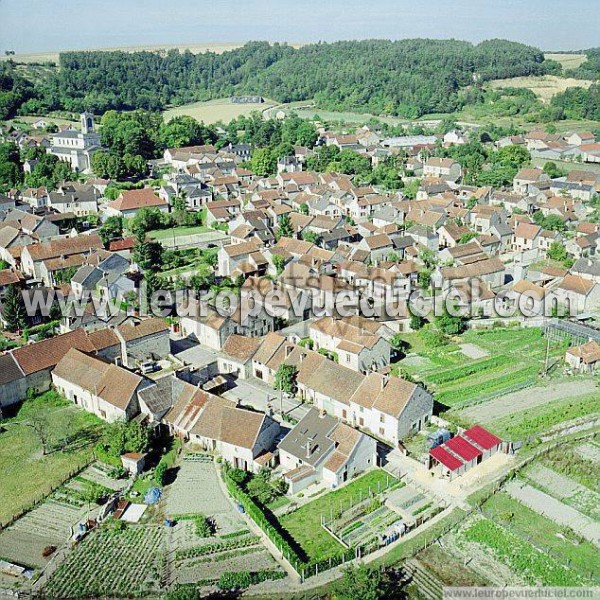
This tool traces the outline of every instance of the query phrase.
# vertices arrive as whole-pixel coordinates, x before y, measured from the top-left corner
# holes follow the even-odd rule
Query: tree
[[[48,454],[51,446],[52,428],[48,409],[38,409],[31,415],[27,424],[34,432],[42,448],[42,453],[44,456]]]
[[[11,143],[4,143],[0,145],[0,191],[4,191],[17,186],[22,182],[22,168],[18,149],[16,145]]]
[[[277,155],[268,147],[255,149],[250,160],[250,169],[257,175],[263,177],[271,175],[275,173],[277,169]]]
[[[27,322],[27,316],[25,304],[23,298],[22,291],[14,285],[9,286],[4,299],[4,319],[6,323],[7,331],[14,332],[25,327]]]
[[[293,231],[291,223],[289,218],[287,215],[283,215],[280,220],[277,233],[278,233],[278,238],[285,237],[293,237]]]
[[[313,244],[317,244],[319,237],[316,232],[309,230],[307,230],[302,233],[302,236],[303,240],[309,242]]]
[[[557,241],[553,241],[547,251],[547,256],[549,259],[561,262],[567,260],[568,254],[563,244]]]
[[[114,239],[118,239],[122,238],[124,226],[123,217],[117,215],[115,216],[109,216],[99,230],[99,234],[102,240],[105,245]]]
[[[413,314],[411,314],[409,324],[411,329],[416,331],[421,329],[425,324],[426,322],[424,318],[419,315]]]
[[[289,394],[294,394],[296,387],[296,378],[299,370],[293,365],[281,364],[278,368],[275,375],[275,389],[284,391]]]
[[[401,589],[396,585],[393,586],[389,576],[386,572],[376,568],[371,568],[363,564],[356,566],[352,566],[346,569],[339,583],[334,586],[333,597],[336,600],[381,600],[401,597],[400,596]]]
[[[168,470],[168,466],[165,461],[161,460],[156,467],[154,474],[154,478],[157,484],[162,486],[165,484],[166,476]]]
[[[215,142],[217,138],[216,134],[213,128],[206,127],[204,123],[200,123],[195,119],[187,115],[183,115],[172,119],[168,122],[161,125],[159,132],[159,137],[162,148],[177,148],[185,146],[211,144]]]
[[[98,503],[102,498],[104,494],[104,490],[102,486],[94,482],[88,481],[80,492],[82,498],[88,505],[88,518],[90,512],[92,503]]]
[[[273,254],[273,264],[275,267],[278,275],[282,273],[284,269],[285,265],[285,260],[283,256],[277,254]]]
[[[309,208],[307,203],[303,202],[304,203],[301,203],[299,207],[299,211],[301,214],[308,215],[309,213]]]
[[[451,315],[445,302],[444,304],[442,314],[436,318],[436,325],[441,332],[446,335],[457,335],[461,333],[466,329],[467,317],[460,315]]]
[[[170,215],[163,213],[158,208],[141,208],[131,220],[127,228],[137,237],[140,238],[149,231],[166,228],[164,227],[171,225],[171,220]]]

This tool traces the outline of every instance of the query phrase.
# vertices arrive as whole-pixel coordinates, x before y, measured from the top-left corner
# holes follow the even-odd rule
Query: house
[[[212,397],[206,404],[197,421],[190,431],[190,442],[199,445],[207,451],[216,453],[236,468],[253,472],[257,472],[270,463],[276,439],[280,433],[280,425],[269,416],[263,413],[251,411],[237,407],[235,403],[219,397]]]
[[[593,340],[582,345],[574,347],[570,347],[566,352],[565,357],[566,362],[574,371],[584,373],[594,373],[600,366],[600,344]]]
[[[157,196],[151,188],[141,188],[143,189],[123,190],[116,200],[109,203],[106,207],[105,212],[106,216],[120,216],[128,218],[134,217],[142,208],[153,208],[163,212],[169,212],[170,209],[169,204],[164,198]]]
[[[248,337],[236,334],[232,334],[227,339],[222,349],[222,353],[218,358],[218,364],[219,372],[225,374],[231,374],[241,379],[248,379],[252,374],[252,359],[262,342],[262,338],[252,337]]]
[[[584,279],[587,279],[597,284],[600,284],[600,260],[595,260],[588,258],[579,258],[573,265],[570,270],[571,274],[576,275]]]
[[[522,252],[528,250],[533,250],[537,248],[539,244],[542,232],[542,228],[535,224],[519,222],[515,230],[512,249],[516,252]]]
[[[566,309],[570,315],[575,315],[600,309],[600,285],[589,279],[584,278],[578,275],[568,274],[554,291],[559,301]]]
[[[595,137],[593,133],[589,132],[575,132],[568,135],[564,137],[567,144],[577,146],[581,146],[585,144],[591,144],[595,142]]]
[[[57,191],[53,191],[48,194],[48,202],[49,206],[61,214],[72,213],[78,217],[86,216],[98,213],[98,202],[101,195],[95,187],[91,185],[84,186],[71,184],[67,184],[59,187]]]
[[[433,157],[427,160],[423,165],[423,177],[433,177],[455,182],[461,177],[462,172],[461,165],[453,159]]]
[[[432,276],[432,283],[446,291],[457,284],[467,283],[471,278],[477,278],[489,284],[492,289],[498,289],[504,284],[505,274],[505,267],[501,260],[494,257],[490,258],[483,254],[483,257],[463,265],[444,267],[437,267]]]
[[[85,410],[94,414],[104,420],[111,423],[120,420],[129,420],[139,413],[138,392],[153,383],[138,375],[120,367],[72,348],[65,355],[57,364],[52,373],[52,383],[61,394]]]
[[[284,471],[283,478],[289,485],[288,494],[296,494],[312,484],[323,483],[329,487],[336,487],[376,465],[376,457],[377,445],[376,440],[341,422],[337,419],[313,407],[308,412],[278,445],[280,463]]]
[[[309,334],[312,341],[314,350],[326,350],[336,356],[340,364],[351,369],[364,373],[370,370],[378,370],[390,364],[392,351],[389,340],[394,333],[386,326],[358,315],[353,317],[346,317],[342,319],[326,316],[312,322],[309,327]]]
[[[103,243],[99,235],[94,234],[73,237],[56,239],[51,241],[25,246],[21,254],[21,268],[25,274],[47,285],[53,285],[52,272],[63,269],[81,266],[92,252],[103,250]]]
[[[520,194],[528,194],[531,187],[539,188],[540,185],[549,184],[550,178],[542,169],[536,168],[522,168],[515,176],[513,180],[513,188],[515,193]]]
[[[467,141],[465,137],[461,132],[455,129],[446,133],[443,138],[443,146],[460,145],[465,144]]]

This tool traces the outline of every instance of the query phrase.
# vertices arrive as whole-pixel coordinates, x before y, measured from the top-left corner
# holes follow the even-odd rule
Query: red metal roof
[[[430,450],[430,455],[447,468],[452,471],[455,471],[463,465],[462,461],[446,451],[441,445]]]
[[[473,460],[482,454],[482,452],[462,437],[457,436],[447,441],[444,445],[447,448],[451,450],[465,461],[469,461]]]
[[[502,443],[502,440],[488,431],[484,428],[478,425],[477,425],[465,431],[463,435],[470,440],[485,450],[488,450]]]

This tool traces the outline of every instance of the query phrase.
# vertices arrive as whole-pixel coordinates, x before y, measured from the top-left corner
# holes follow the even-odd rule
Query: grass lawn
[[[6,522],[15,514],[30,506],[33,501],[50,493],[51,489],[61,484],[73,470],[85,465],[92,457],[93,446],[102,431],[103,423],[96,417],[77,408],[53,392],[48,392],[38,397],[25,402],[15,417],[3,421],[0,430],[0,470],[2,481],[0,488],[0,523]],[[48,431],[54,446],[64,445],[61,440],[68,436],[71,441],[64,449],[57,449],[44,456],[40,439],[31,427],[26,425],[34,414],[47,414]]]
[[[180,227],[149,231],[148,236],[158,241],[166,239],[172,239],[174,235],[175,237],[195,235],[213,231],[208,227],[201,225],[200,226]]]
[[[574,399],[560,399],[547,404],[520,411],[489,424],[489,429],[504,439],[521,440],[525,439],[529,436],[543,432],[560,423],[599,412],[598,394],[594,393]]]
[[[526,507],[506,494],[501,492],[492,496],[483,506],[484,510],[493,521],[501,523],[514,534],[525,539],[542,550],[549,550],[555,558],[577,570],[582,577],[587,578],[592,574],[594,578],[600,577],[600,563],[592,557],[597,556],[597,550],[594,545],[572,532]]]
[[[329,517],[331,513],[335,514],[342,506],[346,510],[350,505],[351,499],[357,502],[360,493],[364,499],[370,490],[377,492],[378,486],[385,486],[391,476],[382,470],[378,469],[369,472],[341,488],[318,498],[283,516],[280,520],[282,526],[300,546],[307,556],[309,561],[318,561],[327,559],[342,552],[345,548],[331,536],[321,525],[321,516]]]

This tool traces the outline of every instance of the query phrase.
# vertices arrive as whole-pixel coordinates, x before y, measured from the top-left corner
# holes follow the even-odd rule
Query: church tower
[[[94,116],[90,113],[86,111],[80,115],[82,129],[82,133],[87,134],[94,132],[95,130]]]

